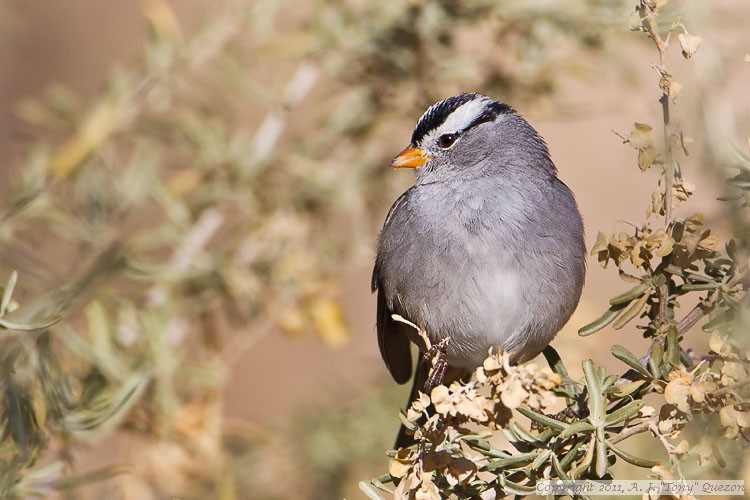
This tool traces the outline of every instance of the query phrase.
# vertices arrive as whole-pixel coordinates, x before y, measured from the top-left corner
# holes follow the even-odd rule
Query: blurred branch
[[[252,142],[251,150],[251,158],[257,163],[265,161],[278,142],[286,125],[289,115],[305,98],[319,78],[320,71],[317,65],[311,61],[305,60],[300,63],[284,89],[282,104],[269,113],[262,122]]]

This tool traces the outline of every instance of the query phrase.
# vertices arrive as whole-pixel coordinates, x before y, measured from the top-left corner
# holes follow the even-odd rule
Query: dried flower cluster
[[[699,414],[702,418],[709,414],[718,414],[724,437],[730,439],[750,437],[750,405],[742,396],[742,387],[750,384],[750,353],[746,350],[742,350],[731,338],[715,332],[711,337],[709,346],[713,355],[690,370],[681,365],[676,367],[668,374],[664,394],[665,400],[686,415]]]
[[[430,499],[441,499],[440,492],[447,488],[454,489],[465,488],[467,494],[475,485],[471,484],[479,472],[494,464],[491,457],[472,450],[472,446],[460,444],[478,436],[467,428],[467,424],[481,425],[496,429],[507,427],[511,417],[511,410],[524,406],[542,412],[560,401],[553,391],[563,379],[548,368],[540,368],[533,364],[512,367],[507,353],[491,353],[482,366],[477,368],[470,381],[465,383],[455,382],[448,387],[441,385],[434,388],[429,396],[420,392],[419,398],[407,409],[406,418],[421,446],[399,450],[390,464],[390,475],[400,480],[395,492],[396,496],[406,498],[409,491],[414,492],[415,498]]]

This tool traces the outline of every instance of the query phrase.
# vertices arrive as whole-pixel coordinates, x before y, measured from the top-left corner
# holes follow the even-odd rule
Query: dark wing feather
[[[387,306],[382,290],[378,290],[377,299],[377,331],[378,343],[382,357],[394,380],[400,384],[406,383],[411,378],[412,362],[410,347],[410,342],[405,331],[411,326],[393,320],[391,316],[392,312]]]
[[[411,326],[392,320],[393,310],[389,308],[380,283],[380,256],[377,257],[373,272],[371,286],[373,292],[377,291],[377,331],[378,343],[383,360],[395,380],[401,384],[406,383],[411,378],[412,363],[410,347],[410,342],[406,333]],[[388,226],[395,211],[404,204],[410,190],[407,190],[395,201],[386,218],[384,227]]]

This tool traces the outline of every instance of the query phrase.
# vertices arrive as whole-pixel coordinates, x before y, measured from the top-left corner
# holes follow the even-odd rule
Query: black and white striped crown
[[[417,146],[425,137],[438,130],[442,133],[461,133],[482,123],[493,121],[499,114],[516,112],[509,106],[493,100],[483,95],[471,92],[473,93],[462,93],[443,100],[429,107],[419,120],[412,135],[411,144]]]

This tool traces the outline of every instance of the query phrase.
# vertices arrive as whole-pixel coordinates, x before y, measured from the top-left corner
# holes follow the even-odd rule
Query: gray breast
[[[578,302],[583,280],[584,254],[582,224],[571,193],[561,182],[516,187],[485,179],[473,183],[462,183],[459,190],[450,184],[428,184],[414,186],[394,208],[381,234],[378,261],[381,286],[389,309],[424,327],[433,342],[451,335],[447,351],[449,364],[471,368],[480,365],[490,347],[499,345],[516,353],[520,361],[537,355],[567,320]]]

